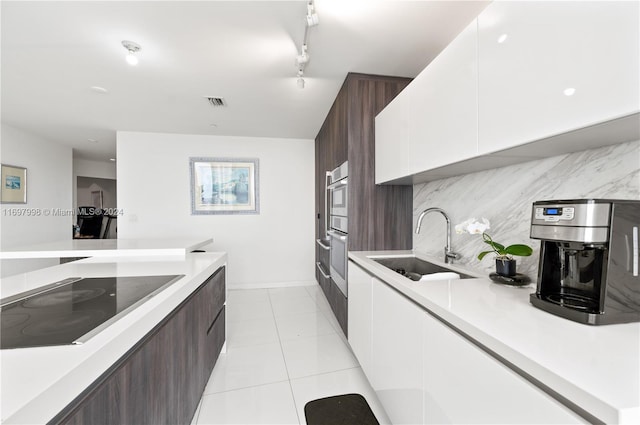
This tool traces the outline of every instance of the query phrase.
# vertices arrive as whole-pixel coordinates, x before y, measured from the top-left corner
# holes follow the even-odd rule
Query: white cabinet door
[[[424,311],[390,287],[374,278],[372,298],[372,371],[369,377],[370,382],[389,417],[393,424],[420,424],[423,416],[422,407],[422,327]]]
[[[464,423],[504,423],[508,424],[529,423],[543,424],[548,423],[564,424],[585,423],[580,417],[457,333],[427,313],[424,313],[424,423],[429,424]]]
[[[372,277],[353,262],[349,262],[348,271],[349,293],[348,300],[348,341],[366,376],[370,376],[371,372],[371,364],[372,300]]]
[[[475,19],[469,26],[458,35],[416,78],[408,87],[410,91],[409,114],[409,173],[414,174],[477,156],[478,121],[477,116],[478,101],[477,96],[477,23]]]
[[[393,99],[375,118],[375,178],[376,184],[387,182],[408,175],[408,109],[409,105],[408,86]]]
[[[478,17],[479,52],[479,154],[486,154],[633,113],[640,109],[639,66],[639,3],[618,1],[542,1],[520,2],[501,1],[492,3]]]

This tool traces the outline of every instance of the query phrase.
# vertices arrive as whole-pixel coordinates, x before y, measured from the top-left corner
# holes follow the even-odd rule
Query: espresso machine
[[[531,238],[541,240],[540,257],[536,292],[530,295],[530,301],[534,306],[553,314],[578,322],[593,325],[599,325],[640,321],[640,280],[639,271],[638,230],[640,226],[640,201],[628,200],[583,199],[579,200],[541,201],[534,202],[531,221]]]

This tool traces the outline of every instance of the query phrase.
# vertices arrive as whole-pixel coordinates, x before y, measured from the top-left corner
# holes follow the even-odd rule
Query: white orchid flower
[[[481,234],[490,228],[490,224],[489,220],[483,217],[479,222],[475,217],[467,220],[455,226],[456,233],[460,234],[465,232],[471,234]]]

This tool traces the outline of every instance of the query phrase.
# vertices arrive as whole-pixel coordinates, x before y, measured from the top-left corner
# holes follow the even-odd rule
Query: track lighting
[[[308,44],[309,28],[317,25],[319,21],[315,8],[314,0],[309,0],[307,5],[306,23],[303,42],[299,54],[296,55],[296,66],[298,70],[297,75],[297,84],[298,88],[303,89],[305,86],[305,81],[303,77],[305,68],[310,59],[308,51]]]
[[[301,52],[296,58],[296,62],[298,66],[301,66],[309,62],[309,56],[307,52],[307,47],[305,43],[302,47]]]
[[[315,11],[315,6],[312,0],[307,5],[307,13],[306,18],[307,26],[310,27],[317,25],[318,25],[319,21],[318,15]]]
[[[138,59],[135,53],[141,50],[141,46],[135,42],[124,40],[121,45],[126,48],[128,52],[126,56],[126,60],[130,65],[134,66],[138,64]]]

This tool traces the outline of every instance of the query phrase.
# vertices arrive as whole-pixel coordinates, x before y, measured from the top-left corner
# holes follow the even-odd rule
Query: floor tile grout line
[[[284,349],[282,345],[282,340],[280,334],[280,332],[273,307],[273,304],[270,293],[268,293],[269,301],[273,316],[280,346],[286,373],[287,375],[289,387],[291,394],[297,419],[299,424],[301,424],[300,415],[299,415],[295,397],[292,386],[291,382],[291,378],[288,370],[286,357],[284,353]]]
[[[217,395],[225,393],[243,390],[265,386],[289,382],[289,379],[285,380],[280,380],[272,382],[261,383],[261,384],[245,386],[237,388],[227,389],[226,390],[207,393],[203,393],[202,398],[209,396]]]
[[[358,366],[355,366],[339,369],[334,370],[320,373],[293,378],[289,381],[294,381],[315,377],[341,372],[354,369],[361,369],[361,365],[356,365]]]
[[[301,341],[326,337],[335,334],[343,343],[347,342],[332,311],[323,307],[320,301],[326,301],[326,297],[313,286],[305,286],[303,291],[291,292],[289,296],[285,290],[272,295],[268,288],[266,294],[270,311],[269,315],[273,320],[275,326],[277,339],[285,367],[286,375],[286,380],[282,380],[241,387],[203,394],[197,412],[196,425],[201,417],[201,409],[204,397],[212,396],[271,385],[288,383],[297,419],[299,424],[307,423],[301,413],[305,407],[299,404],[304,400],[297,400],[293,387],[293,382],[310,378],[353,370],[362,368],[357,362],[353,366],[292,378],[284,351],[284,345],[294,341]],[[330,326],[327,333],[283,340],[281,327],[287,316],[292,316],[319,313],[318,317],[328,321]],[[284,304],[278,307],[286,307],[282,310],[286,312],[289,306],[285,305],[293,300],[309,298],[315,306],[313,311],[293,313],[282,316],[276,316],[276,310],[274,304]],[[276,343],[276,340],[260,344],[244,345],[233,348],[257,347]],[[256,300],[246,297],[246,299],[236,300],[237,304],[250,304],[261,300]],[[240,319],[235,322],[244,321]],[[252,318],[259,321],[259,318]]]

